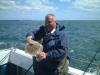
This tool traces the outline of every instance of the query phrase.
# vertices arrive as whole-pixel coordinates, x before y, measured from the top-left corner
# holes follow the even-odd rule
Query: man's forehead
[[[51,16],[49,17],[47,17],[46,20],[53,20],[53,17]]]

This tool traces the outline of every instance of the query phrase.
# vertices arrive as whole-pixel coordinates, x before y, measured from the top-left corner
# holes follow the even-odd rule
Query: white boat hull
[[[0,57],[1,60],[7,54],[11,51],[10,55],[7,58],[2,64],[5,64],[9,62],[18,66],[21,67],[27,70],[32,64],[33,63],[32,56],[30,56],[30,55],[25,53],[25,51],[19,49],[7,49],[7,50],[2,50],[2,51],[0,51],[0,56],[2,55],[2,57]],[[75,68],[69,67],[69,74],[71,74],[71,75],[83,75],[84,72],[82,70],[79,70]],[[90,73],[85,73],[85,75],[94,75]],[[33,73],[34,71],[33,71],[33,67],[29,71]],[[0,65],[1,65],[1,64]]]

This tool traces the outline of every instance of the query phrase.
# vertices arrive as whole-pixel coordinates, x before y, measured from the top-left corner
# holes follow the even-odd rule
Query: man
[[[69,56],[68,45],[67,36],[65,31],[65,27],[64,26],[60,26],[58,23],[57,25],[56,16],[52,14],[48,14],[45,18],[46,19],[45,22],[45,26],[41,26],[39,30],[38,28],[38,30],[34,32],[30,32],[26,35],[27,37],[27,39],[32,39],[36,41],[41,42],[41,43],[43,46],[44,47],[43,52],[39,52],[41,53],[37,55],[37,56],[39,60],[39,62],[37,61],[35,57],[33,57],[33,66],[35,75],[66,75],[68,70],[68,62]]]

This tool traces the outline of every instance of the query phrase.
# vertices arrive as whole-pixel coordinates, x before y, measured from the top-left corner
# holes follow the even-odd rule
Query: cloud
[[[33,0],[26,0],[26,1],[33,10],[48,11],[49,9],[51,11],[57,9],[52,6],[48,6],[42,3],[44,3],[44,2],[45,1],[45,3],[48,3],[48,4],[51,3],[47,0],[47,1],[43,0],[36,0],[34,3]]]
[[[73,8],[79,8],[83,10],[90,11],[100,11],[100,0],[77,0],[72,3],[73,4]]]
[[[12,10],[16,9],[19,10],[32,11],[52,11],[56,10],[56,7],[54,7],[47,4],[51,4],[52,3],[48,0],[47,1],[45,0],[23,0],[23,4],[22,1],[22,0],[19,1],[15,0],[1,0],[0,3],[0,10]]]
[[[7,0],[1,0],[0,5],[0,9],[3,10],[11,9],[13,5],[14,8],[15,6],[15,2],[10,0],[6,1]]]

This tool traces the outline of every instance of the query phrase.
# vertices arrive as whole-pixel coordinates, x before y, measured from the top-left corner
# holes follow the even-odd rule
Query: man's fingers
[[[32,44],[32,36],[28,36],[27,39],[28,43],[31,44]]]
[[[37,57],[40,62],[41,60],[46,59],[46,53],[45,52],[41,52],[35,57]]]
[[[32,39],[32,36],[28,36],[27,39],[28,41],[28,39]]]

